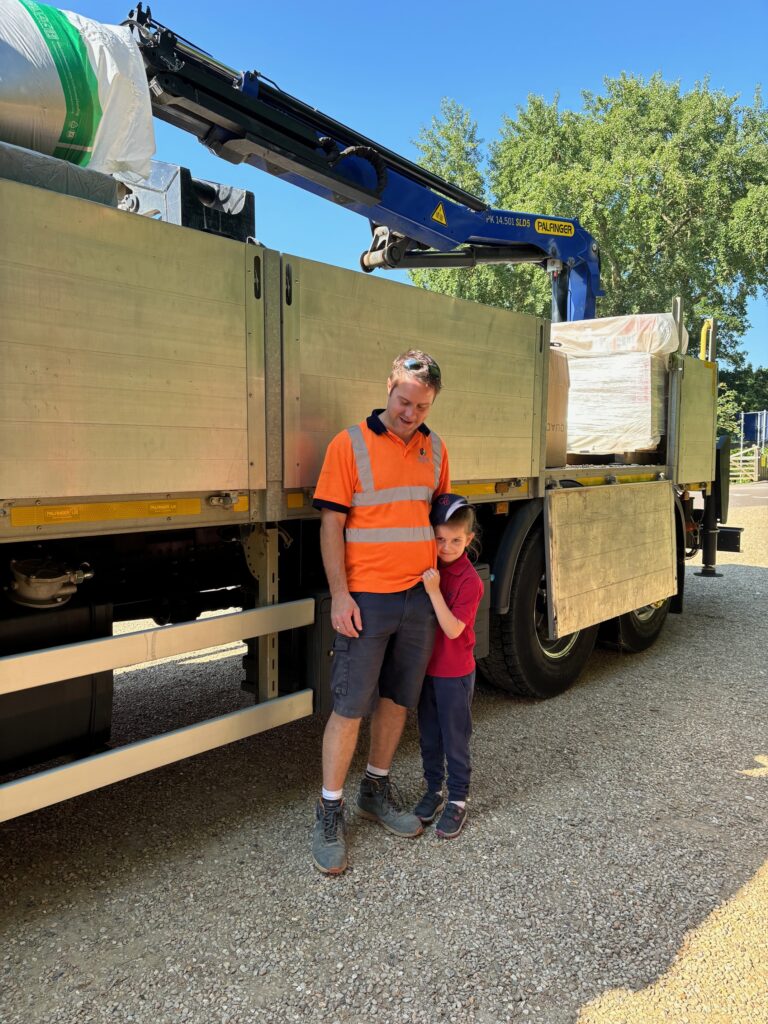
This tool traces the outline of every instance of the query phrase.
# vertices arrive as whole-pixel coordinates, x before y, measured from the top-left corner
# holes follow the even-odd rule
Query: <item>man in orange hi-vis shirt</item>
[[[359,424],[339,433],[329,444],[314,496],[314,504],[321,512],[321,551],[332,598],[331,621],[336,632],[332,668],[333,707],[323,739],[323,790],[317,805],[312,849],[315,866],[326,874],[341,874],[347,867],[343,788],[357,742],[361,718],[371,714],[369,761],[357,798],[358,815],[378,822],[395,835],[411,838],[420,835],[424,827],[412,813],[401,810],[393,796],[388,774],[410,708],[416,707],[434,640],[436,617],[422,582],[422,572],[436,565],[436,547],[429,516],[433,498],[450,490],[448,455],[440,439],[424,422],[442,385],[438,364],[424,352],[411,350],[395,358],[387,383],[388,403]]]

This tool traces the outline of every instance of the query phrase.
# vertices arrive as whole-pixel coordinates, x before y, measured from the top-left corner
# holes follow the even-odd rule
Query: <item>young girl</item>
[[[475,538],[476,522],[474,510],[461,495],[443,493],[434,502],[431,517],[437,544],[439,570],[429,569],[423,574],[424,586],[432,602],[439,624],[418,707],[420,742],[427,791],[414,809],[414,814],[424,823],[432,822],[443,805],[443,782],[447,763],[448,801],[436,827],[436,834],[442,838],[456,838],[466,822],[466,805],[471,771],[469,742],[472,730],[471,707],[475,677],[473,650],[475,641],[474,622],[483,591],[483,584],[466,555]]]

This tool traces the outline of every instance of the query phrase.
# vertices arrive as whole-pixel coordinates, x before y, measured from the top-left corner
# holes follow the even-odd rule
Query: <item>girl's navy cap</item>
[[[438,496],[434,501],[431,508],[430,521],[434,527],[446,524],[450,518],[459,508],[468,506],[468,502],[464,496],[452,493],[445,493]]]

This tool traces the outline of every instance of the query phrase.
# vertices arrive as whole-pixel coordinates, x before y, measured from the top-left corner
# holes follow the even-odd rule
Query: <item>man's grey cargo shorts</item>
[[[375,710],[379,697],[389,698],[396,704],[409,708],[417,706],[426,669],[432,650],[437,622],[431,601],[420,582],[409,590],[393,593],[356,592],[351,595],[360,608],[363,628],[358,638],[335,634],[331,680],[334,712],[348,718],[362,718]]]

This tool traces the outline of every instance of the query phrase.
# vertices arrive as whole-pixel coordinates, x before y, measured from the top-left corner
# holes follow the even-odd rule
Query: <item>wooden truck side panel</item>
[[[32,502],[65,499],[187,498],[220,490],[246,492],[250,484],[264,488],[264,425],[246,420],[247,389],[263,408],[263,318],[250,318],[258,335],[248,354],[247,309],[256,300],[247,292],[246,247],[237,243],[14,182],[1,181],[0,214],[3,225],[0,284],[0,357],[4,369],[0,389],[0,476],[2,497]],[[254,466],[249,466],[248,433],[260,428]],[[50,524],[67,522],[66,508]]]
[[[449,448],[453,481],[477,481],[539,476],[542,388],[548,325],[546,321],[433,293],[286,255],[283,264],[291,269],[290,302],[283,296],[285,399],[285,487],[313,487],[328,443],[336,433],[385,403],[384,379],[394,356],[412,347],[427,351],[440,365],[445,386],[430,415],[429,423],[444,439]]]

